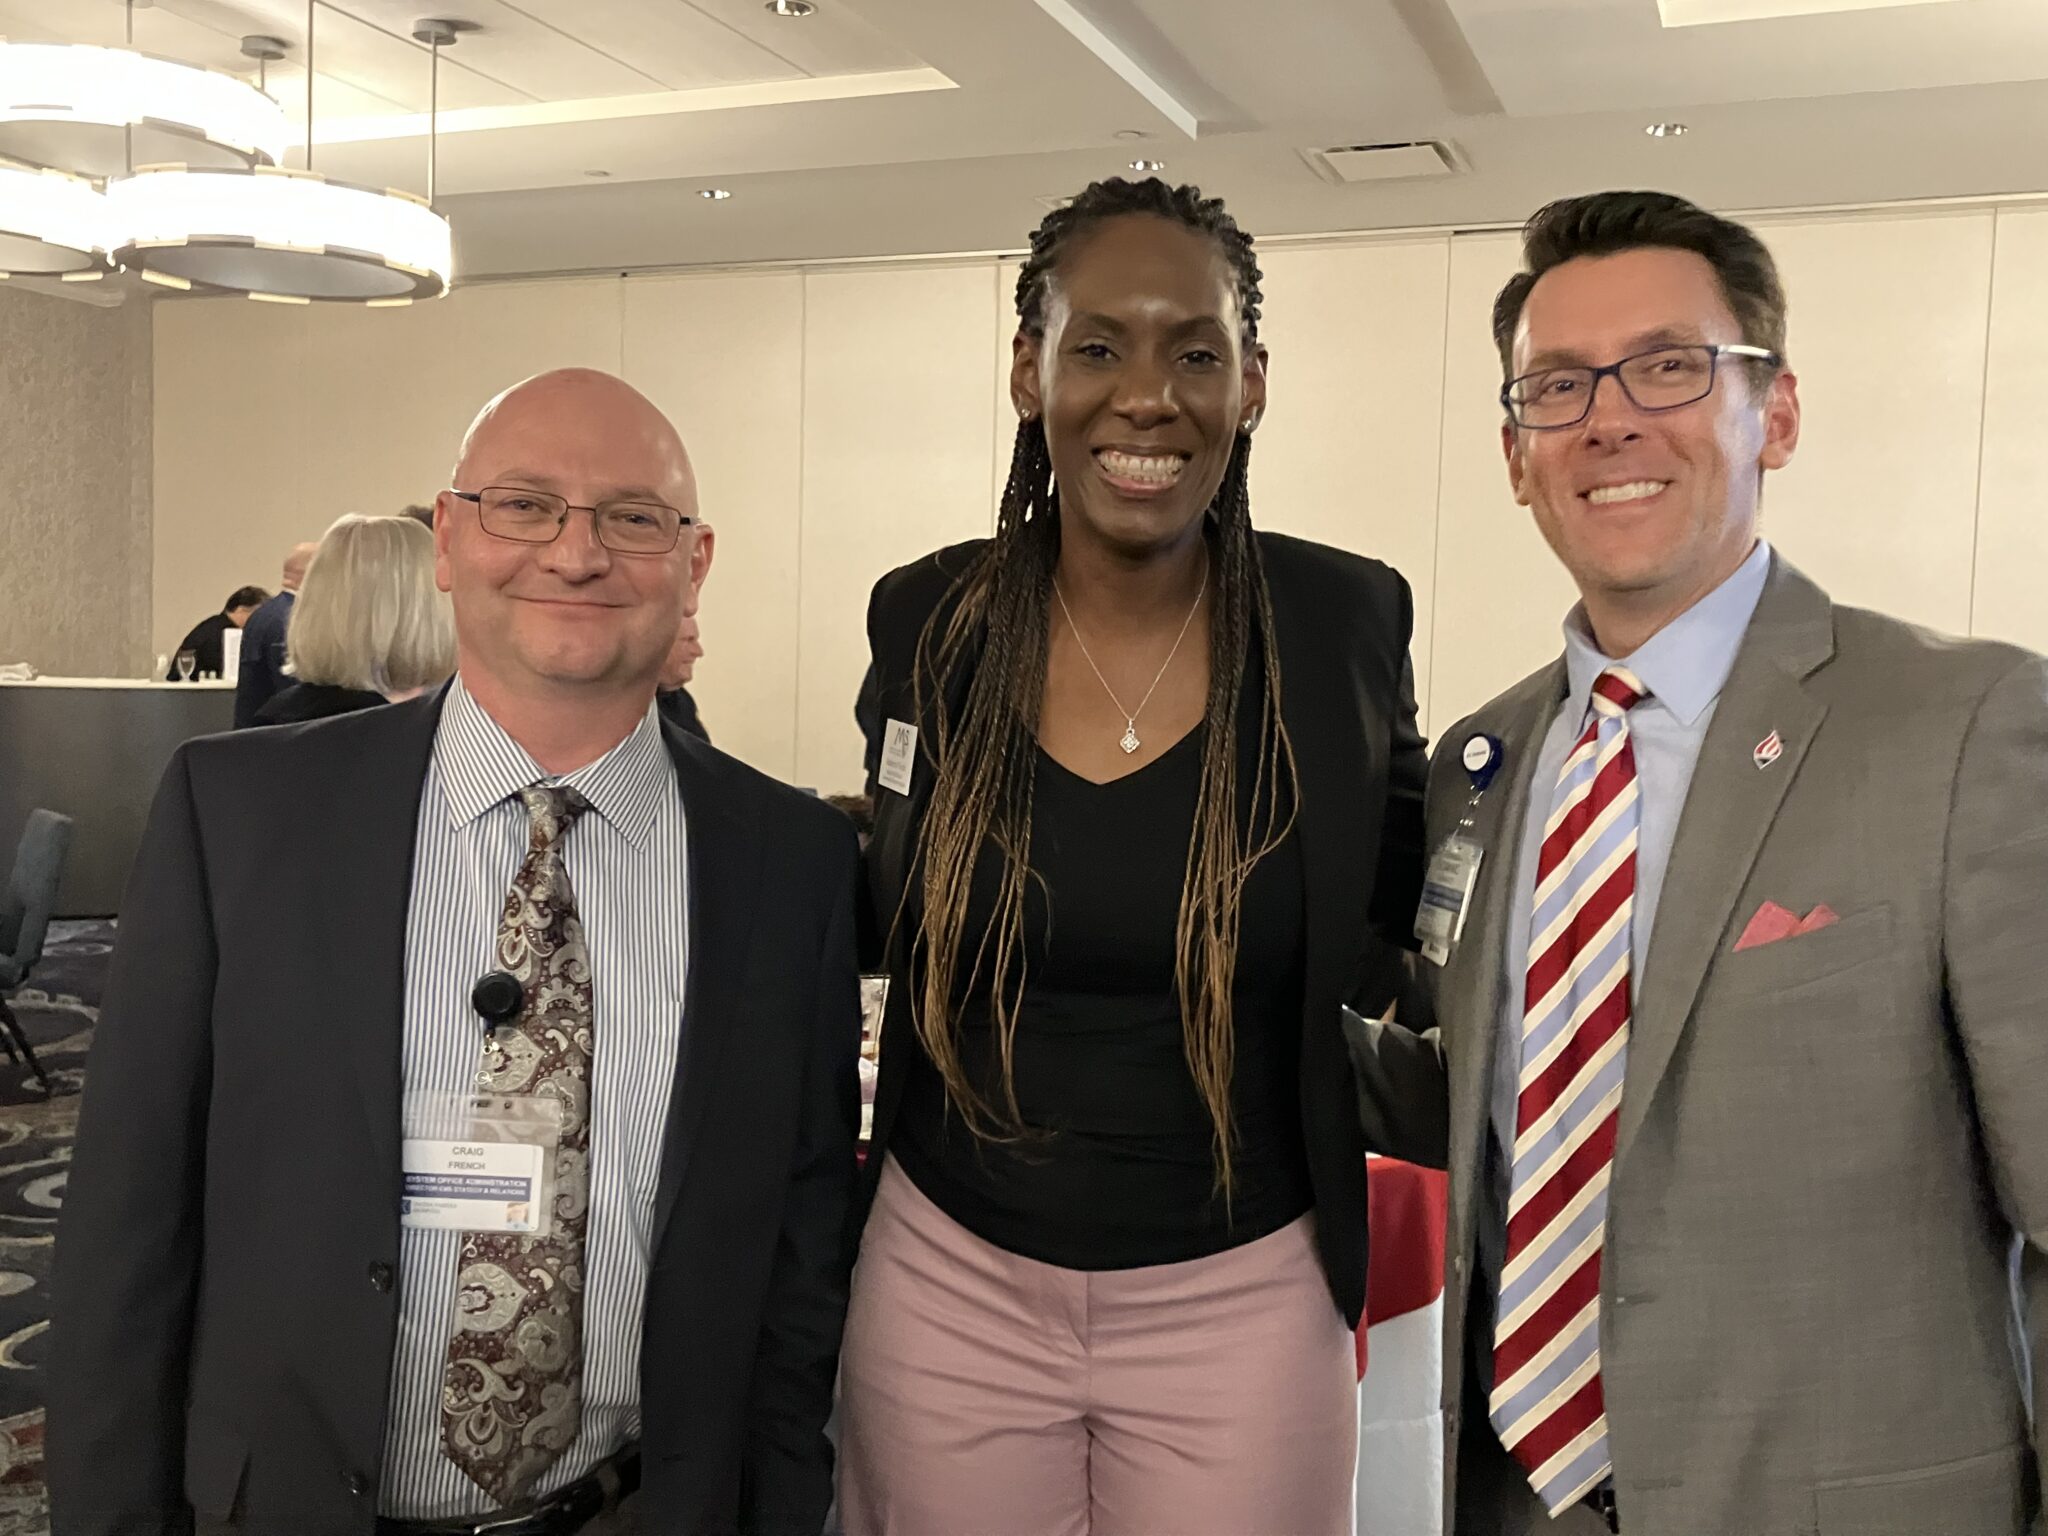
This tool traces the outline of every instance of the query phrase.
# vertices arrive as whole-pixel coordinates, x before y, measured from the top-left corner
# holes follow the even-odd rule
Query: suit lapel
[[[337,909],[325,935],[332,948],[310,1006],[326,1014],[312,1037],[351,1042],[344,1053],[356,1072],[367,1122],[367,1149],[376,1174],[395,1193],[399,1187],[406,938],[419,811],[445,690],[377,711],[363,719],[366,749],[329,758],[329,770],[343,776],[333,792],[350,810],[347,816],[308,819],[307,840],[295,857],[308,869],[317,870]]]
[[[1701,748],[1674,842],[1651,942],[1634,1003],[1624,1093],[1617,1126],[1616,1163],[1626,1156],[1668,1067],[1759,852],[1828,710],[1803,684],[1833,653],[1832,606],[1820,589],[1774,554],[1772,570]],[[1759,769],[1752,754],[1775,731],[1782,744],[1781,756]]]
[[[1545,733],[1568,686],[1562,658],[1541,673],[1493,721],[1476,716],[1472,724],[1500,736],[1504,756],[1503,773],[1475,810],[1472,835],[1485,850],[1466,930],[1439,979],[1438,1018],[1452,1020],[1457,1043],[1449,1049],[1453,1135],[1462,1138],[1452,1149],[1452,1164],[1484,1143],[1477,1133],[1486,1125],[1503,1003],[1504,951],[1522,838],[1533,794],[1548,794],[1534,779]],[[1462,777],[1450,791],[1457,805],[1440,832],[1432,828],[1437,844],[1448,836],[1470,795]]]
[[[715,754],[670,726],[663,735],[675,764],[686,824],[689,931],[683,1042],[664,1137],[653,1232],[657,1246],[679,1194],[691,1150],[718,1075],[718,1061],[746,1013],[743,1006],[759,890],[760,834],[756,804],[723,788]]]

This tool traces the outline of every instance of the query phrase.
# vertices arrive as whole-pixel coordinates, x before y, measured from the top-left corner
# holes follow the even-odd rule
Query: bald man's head
[[[659,467],[659,482],[636,487],[637,492],[695,515],[697,499],[694,472],[677,428],[643,395],[620,378],[597,370],[570,367],[539,374],[510,387],[484,406],[465,433],[452,481],[460,489],[476,489],[509,466],[518,467],[518,446],[539,430],[553,437],[617,447],[636,464]]]
[[[675,428],[646,397],[620,379],[592,370],[566,368],[527,379],[486,404],[467,432],[454,471],[454,488],[436,501],[437,578],[453,599],[462,677],[502,722],[524,704],[556,711],[588,702],[601,713],[650,701],[661,666],[710,563],[714,536],[696,524],[697,492],[688,455]],[[667,522],[677,539],[669,550],[609,548],[596,509],[606,509],[605,527],[643,532]],[[484,506],[544,506],[555,497],[556,523],[488,524]],[[612,509],[655,502],[684,515],[679,531],[669,514],[616,516]]]
[[[318,549],[318,543],[304,542],[293,546],[284,559],[281,582],[282,590],[289,592],[297,592]]]

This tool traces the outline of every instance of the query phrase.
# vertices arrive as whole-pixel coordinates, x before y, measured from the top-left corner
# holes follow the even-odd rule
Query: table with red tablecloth
[[[1448,1184],[1444,1173],[1377,1156],[1367,1161],[1371,1250],[1366,1315],[1357,1333],[1360,1398],[1357,1503],[1359,1536],[1439,1536],[1442,1526],[1443,1436],[1441,1410],[1444,1242]]]

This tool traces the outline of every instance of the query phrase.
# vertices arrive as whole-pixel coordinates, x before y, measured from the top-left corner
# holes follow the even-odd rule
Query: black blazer
[[[1365,1155],[1348,1055],[1339,1026],[1339,1004],[1359,998],[1382,1004],[1397,977],[1397,946],[1409,946],[1423,866],[1422,807],[1428,764],[1416,717],[1409,647],[1413,604],[1406,580],[1382,563],[1284,535],[1257,535],[1273,602],[1282,684],[1282,713],[1296,752],[1300,795],[1298,822],[1307,915],[1301,1101],[1321,1253],[1335,1303],[1354,1327],[1363,1311],[1367,1259]],[[889,990],[864,1198],[871,1198],[913,1053],[922,1050],[911,1018],[905,935],[891,930],[914,865],[916,837],[933,790],[932,721],[916,719],[911,668],[923,625],[984,541],[945,549],[886,576],[873,588],[868,623],[882,717],[920,726],[919,749],[908,796],[871,784],[876,826],[865,856],[864,960],[898,978]],[[964,692],[964,676],[953,680],[955,708]]]
[[[201,739],[182,747],[166,771],[130,883],[69,1181],[57,1278],[46,1471],[56,1536],[192,1531],[247,1531],[287,1536],[370,1536],[374,1522],[395,1331],[405,942],[415,823],[440,707],[440,694],[324,721]],[[855,1194],[859,1007],[854,936],[855,834],[838,812],[668,729],[689,835],[691,961],[685,1037],[662,1154],[641,1359],[645,1528],[668,1536],[817,1535],[832,1497],[826,1435],[847,1293],[846,1224]]]

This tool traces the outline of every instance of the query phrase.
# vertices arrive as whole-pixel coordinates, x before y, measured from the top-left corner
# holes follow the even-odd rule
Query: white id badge
[[[1414,931],[1426,959],[1442,966],[1462,934],[1485,850],[1466,837],[1454,835],[1441,846],[1428,867]]]
[[[400,1216],[402,1227],[547,1236],[552,1226],[555,1160],[561,1132],[561,1106],[555,1099],[482,1094],[413,1093],[405,1096]]]
[[[913,767],[918,737],[916,726],[890,718],[886,723],[877,776],[881,786],[903,795],[910,794]]]

